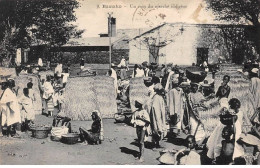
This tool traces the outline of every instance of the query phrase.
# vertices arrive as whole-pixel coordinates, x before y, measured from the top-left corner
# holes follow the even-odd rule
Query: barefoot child
[[[144,139],[147,128],[149,126],[150,122],[150,120],[149,115],[147,111],[143,109],[143,104],[138,101],[135,101],[135,107],[138,109],[134,112],[133,117],[133,118],[131,122],[135,125],[136,125],[136,131],[138,139],[139,145],[139,149],[140,153],[139,158],[140,161],[143,161],[144,145]]]

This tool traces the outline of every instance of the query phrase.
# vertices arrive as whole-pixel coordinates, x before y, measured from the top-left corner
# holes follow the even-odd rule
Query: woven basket
[[[32,133],[32,137],[34,137],[38,139],[42,139],[47,138],[49,133],[50,133],[51,129],[51,127],[34,127],[36,128],[31,128]]]
[[[76,144],[78,142],[79,138],[79,134],[73,133],[67,133],[69,134],[62,135],[61,140],[62,143],[69,144]]]

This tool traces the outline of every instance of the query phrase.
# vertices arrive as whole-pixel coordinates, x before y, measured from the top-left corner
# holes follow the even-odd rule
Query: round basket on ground
[[[51,129],[51,127],[46,127],[47,126],[43,127],[34,127],[34,128],[32,127],[31,129],[32,133],[32,137],[34,137],[38,139],[42,139],[47,138],[49,133],[50,133]]]
[[[62,143],[69,144],[76,144],[78,142],[79,138],[79,134],[75,133],[67,133],[69,134],[62,135],[61,140]]]

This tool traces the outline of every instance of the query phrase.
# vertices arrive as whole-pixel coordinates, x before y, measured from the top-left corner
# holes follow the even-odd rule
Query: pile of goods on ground
[[[64,95],[65,99],[64,105],[62,109],[65,113],[67,117],[71,118],[73,120],[90,120],[92,119],[91,115],[94,110],[99,110],[103,118],[113,118],[115,113],[117,113],[116,95],[113,81],[114,79],[110,77],[102,76],[96,76],[92,77],[73,77],[69,78],[66,86]]]

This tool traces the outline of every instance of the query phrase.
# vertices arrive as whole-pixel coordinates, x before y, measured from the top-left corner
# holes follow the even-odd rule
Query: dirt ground
[[[124,164],[131,165],[141,164],[150,165],[156,165],[161,163],[157,159],[160,155],[160,151],[166,148],[169,149],[178,149],[183,148],[182,144],[182,140],[173,142],[164,141],[161,143],[162,149],[154,151],[148,146],[145,150],[144,157],[145,161],[141,163],[135,159],[138,153],[137,143],[135,143],[136,135],[135,128],[134,128],[123,123],[114,123],[114,119],[103,119],[105,138],[101,145],[88,145],[81,143],[70,145],[64,144],[60,142],[51,141],[50,136],[45,139],[36,139],[31,137],[31,133],[21,133],[21,138],[16,138],[0,137],[1,146],[0,159],[0,165],[35,165],[33,164],[41,165],[126,165]],[[72,121],[72,131],[78,131],[79,126],[83,126],[89,129],[91,125],[92,121]],[[36,118],[36,124],[51,124],[53,118],[49,118],[45,116],[39,115]]]

